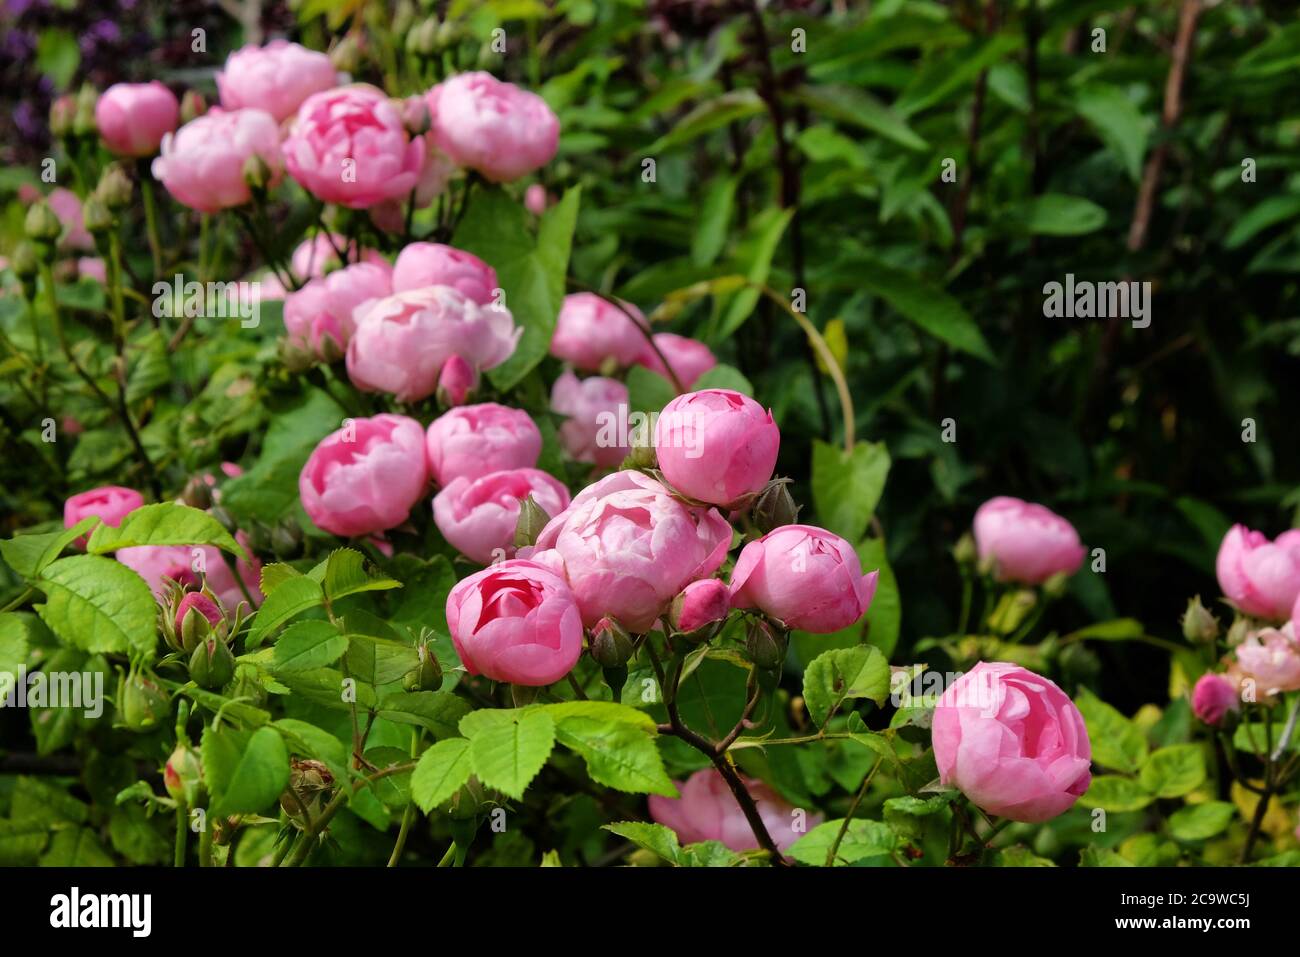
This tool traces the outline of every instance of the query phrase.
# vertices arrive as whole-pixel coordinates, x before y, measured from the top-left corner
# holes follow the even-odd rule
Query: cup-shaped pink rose
[[[178,202],[201,212],[212,213],[249,202],[252,193],[244,177],[245,164],[252,156],[260,157],[271,173],[268,186],[278,184],[283,168],[279,128],[272,116],[261,109],[247,108],[231,111],[214,109],[163,137],[160,155],[152,161],[152,173]]]
[[[293,116],[303,102],[313,94],[336,86],[337,74],[327,54],[278,38],[263,46],[247,45],[229,55],[222,70],[215,75],[222,106],[227,109],[254,107],[268,111],[278,123]]]
[[[973,528],[980,560],[992,563],[996,580],[1036,585],[1059,573],[1073,574],[1083,562],[1085,551],[1073,526],[1065,519],[1043,506],[1001,495],[987,501],[975,513]]]
[[[986,813],[1028,823],[1044,822],[1068,810],[1090,786],[1091,746],[1083,718],[1071,699],[1053,682],[1014,664],[981,662],[947,688],[934,708],[932,732],[934,753],[942,784],[957,788]]]
[[[715,509],[687,506],[656,480],[636,471],[619,471],[581,490],[566,511],[552,518],[537,538],[534,554],[553,549],[547,560],[559,559],[582,611],[583,623],[590,627],[607,615],[618,620],[633,634],[649,631],[675,597],[689,582],[712,575],[725,559],[732,537],[731,527]]]
[[[80,249],[93,250],[95,246],[93,238],[85,228],[81,201],[73,191],[58,186],[49,195],[46,200],[50,210],[54,212],[64,230],[58,244],[61,249]]]
[[[476,372],[493,368],[506,360],[513,352],[522,332],[504,307],[480,306],[451,286],[431,286],[395,294],[372,303],[368,309],[356,313],[357,325],[347,351],[347,371],[353,384],[364,391],[389,392],[404,402],[416,402],[435,393],[442,367],[452,355],[460,355]]]
[[[1234,650],[1239,670],[1244,679],[1253,679],[1258,697],[1300,690],[1300,643],[1296,639],[1294,622],[1289,621],[1280,628],[1266,628],[1251,632]]]
[[[568,505],[570,498],[567,487],[547,473],[530,467],[490,473],[477,479],[462,477],[453,480],[436,495],[433,501],[435,523],[447,541],[465,556],[480,564],[511,557],[515,554],[514,538],[522,500],[530,495],[549,516],[559,515]]]
[[[726,619],[731,609],[730,590],[727,584],[719,579],[709,578],[692,582],[673,600],[670,610],[670,623],[676,631],[686,633],[694,632]]]
[[[313,93],[301,105],[283,147],[286,166],[291,176],[310,193],[322,200],[360,210],[380,202],[409,194],[418,183],[424,162],[425,139],[409,137],[398,110],[380,89],[361,84]]]
[[[667,379],[672,379],[664,362],[665,358],[683,389],[690,389],[703,374],[717,365],[717,359],[707,345],[697,340],[671,333],[657,333],[652,336],[656,348],[651,348],[646,344],[639,363]]]
[[[443,487],[460,477],[476,478],[492,472],[531,468],[536,465],[542,448],[542,437],[536,424],[527,412],[493,403],[481,403],[452,409],[437,419],[429,426],[426,439],[430,472],[436,483]]]
[[[404,522],[416,501],[425,493],[428,483],[423,430],[417,421],[400,415],[382,414],[368,418],[359,418],[322,440],[309,457],[299,476],[299,492],[304,509],[315,524],[327,532],[346,537],[365,535],[390,529]]]
[[[335,357],[341,356],[349,343],[356,326],[355,315],[358,309],[391,293],[391,271],[387,264],[361,262],[333,271],[322,277],[311,280],[298,290],[291,292],[286,296],[283,314],[287,334],[291,343],[322,357],[325,353],[324,339],[332,338]]]
[[[651,794],[648,802],[651,819],[675,831],[682,845],[704,841],[718,841],[736,852],[755,850],[760,846],[745,815],[722,775],[713,767],[694,772],[685,782],[675,782],[681,796],[673,799]],[[762,781],[746,777],[741,777],[769,834],[779,850],[785,851],[809,830],[822,822],[822,815],[811,815],[800,821],[802,826],[796,831],[796,810]]]
[[[552,389],[551,410],[567,417],[559,428],[559,438],[569,456],[579,462],[590,462],[604,469],[619,466],[630,451],[629,438],[625,428],[628,417],[628,391],[626,386],[617,380],[596,376],[580,380],[570,371],[566,370],[557,379]]]
[[[784,525],[745,546],[735,564],[730,588],[733,608],[756,608],[790,628],[820,634],[835,632],[855,624],[868,609],[876,589],[878,570],[863,575],[858,555],[847,541],[824,529],[803,525]]]
[[[227,609],[236,609],[241,602],[246,602],[245,589],[255,606],[260,605],[263,596],[260,590],[261,562],[254,557],[251,562],[240,559],[236,562],[239,580],[231,571],[220,551],[213,546],[129,546],[114,553],[117,560],[138,573],[149,585],[156,599],[161,603],[166,599],[171,581],[194,589],[205,584]],[[247,536],[240,531],[235,538],[246,551],[250,548]]]
[[[446,408],[464,405],[479,383],[479,378],[475,369],[458,355],[451,355],[439,373],[436,395],[439,404]]]
[[[491,181],[506,182],[517,179],[543,166],[553,158],[558,147],[559,123],[555,114],[540,96],[499,80],[485,72],[468,72],[453,76],[433,87],[426,95],[432,128],[431,135],[436,145],[458,165],[478,172]]]
[[[608,365],[623,368],[638,363],[646,347],[645,320],[640,310],[630,303],[621,303],[626,311],[594,293],[580,292],[566,296],[560,309],[550,347],[550,354],[584,371],[594,372],[608,371]]]
[[[355,242],[351,243],[343,235],[318,232],[310,239],[305,240],[296,247],[289,263],[294,274],[304,280],[323,276],[342,265],[335,250],[343,252],[349,263],[365,262],[392,269],[381,253],[373,249],[359,248]]]
[[[1271,541],[1262,533],[1239,524],[1233,526],[1223,538],[1216,560],[1216,573],[1224,595],[1245,614],[1273,621],[1286,620],[1300,595],[1300,529],[1287,530]]]
[[[1218,726],[1229,711],[1238,711],[1240,707],[1240,699],[1236,684],[1224,674],[1206,673],[1195,684],[1191,698],[1192,711],[1200,721],[1211,726]]]
[[[206,619],[211,625],[215,626],[221,623],[224,617],[219,607],[211,598],[200,592],[187,592],[176,606],[174,625],[176,633],[180,635],[185,617],[192,609]]]
[[[655,427],[654,442],[660,470],[673,488],[692,499],[731,508],[762,489],[772,477],[781,437],[769,410],[737,391],[710,389],[677,396],[660,412]]]
[[[145,157],[156,153],[165,134],[175,130],[179,122],[180,112],[179,102],[171,90],[158,81],[138,84],[120,83],[109,87],[98,99],[95,109],[96,126],[107,148],[116,155],[130,157]]]
[[[477,256],[445,244],[426,242],[409,243],[399,254],[393,268],[393,290],[398,293],[433,285],[451,286],[479,305],[487,306],[494,302],[498,281],[495,270]]]
[[[524,686],[546,686],[561,679],[572,670],[582,652],[583,630],[579,611],[570,588],[561,577],[542,565],[516,558],[497,563],[455,584],[446,601],[446,616],[453,643],[468,673]]]
[[[71,528],[83,519],[92,516],[98,517],[103,523],[117,528],[125,516],[144,504],[143,496],[133,489],[116,486],[104,486],[74,495],[64,502],[64,528]],[[78,543],[84,545],[84,538]]]

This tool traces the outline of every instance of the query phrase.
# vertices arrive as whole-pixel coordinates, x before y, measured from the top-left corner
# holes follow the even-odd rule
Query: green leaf
[[[835,854],[834,865],[850,864],[866,858],[889,854],[897,848],[899,839],[892,829],[882,822],[856,818],[851,820]],[[827,856],[845,822],[841,819],[825,822],[803,836],[789,848],[788,854],[800,863],[816,866],[826,866]]]
[[[35,583],[47,596],[46,603],[37,609],[41,618],[63,642],[86,651],[124,654],[140,660],[152,659],[156,649],[158,608],[148,584],[137,573],[116,561],[95,555],[81,555],[58,560],[44,569]]]
[[[945,55],[927,57],[893,106],[904,118],[936,104],[961,90],[974,84],[979,75],[1023,42],[1018,34],[1002,33],[951,51]]]
[[[1140,770],[1139,779],[1144,789],[1159,797],[1165,798],[1182,797],[1204,784],[1206,776],[1204,753],[1200,745],[1187,743],[1174,745],[1160,749],[1151,754]]]
[[[470,704],[464,699],[448,692],[420,691],[416,692],[394,692],[383,697],[378,706],[378,715],[391,721],[423,727],[440,739],[456,736],[459,721],[470,711]]]
[[[93,831],[89,828],[79,827],[54,832],[49,848],[40,859],[40,867],[112,867],[115,863],[111,857],[103,848]]]
[[[1055,863],[1049,859],[1038,856],[1022,845],[1018,845],[998,851],[995,860],[995,867],[1056,867]]]
[[[29,633],[25,617],[15,613],[0,613],[0,673],[14,674],[26,663],[28,655]],[[0,695],[3,695],[3,679],[0,679]]]
[[[280,734],[271,727],[262,727],[251,733],[227,727],[215,730],[210,727],[203,732],[201,749],[204,777],[213,798],[209,814],[222,815],[260,812],[276,801],[289,782],[289,759],[285,744]]]
[[[678,792],[666,772],[654,737],[632,724],[576,714],[555,720],[555,739],[584,758],[590,778],[596,783],[625,792],[657,794],[677,798]]]
[[[889,693],[890,675],[888,661],[875,646],[860,645],[850,648],[830,650],[818,656],[806,668],[803,680],[803,694],[810,714],[818,727],[824,726],[829,717],[848,698],[867,698],[881,705]]]
[[[1140,177],[1151,124],[1129,97],[1118,87],[1111,85],[1092,85],[1084,88],[1076,97],[1076,110],[1097,132],[1108,147],[1115,151],[1132,180],[1137,183]]]
[[[1261,232],[1279,223],[1286,222],[1300,215],[1300,194],[1284,194],[1267,197],[1252,207],[1244,214],[1237,219],[1223,242],[1226,249],[1235,249],[1244,245]]]
[[[182,504],[167,502],[139,507],[125,516],[118,527],[101,523],[91,535],[87,547],[87,552],[93,554],[109,553],[124,547],[143,546],[189,546],[212,545],[238,558],[248,558],[247,553],[218,521],[206,512]]]
[[[770,208],[757,215],[751,223],[751,232],[747,244],[747,251],[741,264],[746,278],[751,283],[766,284],[777,247],[793,214],[793,209]],[[760,289],[749,286],[729,297],[715,336],[719,340],[729,338],[740,328],[753,312],[761,296]]]
[[[324,578],[325,593],[332,602],[355,593],[378,590],[387,590],[402,587],[400,583],[388,577],[367,570],[365,557],[359,552],[350,548],[340,548],[332,552],[327,560]]]
[[[1092,778],[1088,791],[1080,798],[1080,802],[1084,807],[1099,808],[1114,812],[1136,811],[1146,807],[1155,798],[1134,779],[1118,775],[1101,775]]]
[[[546,762],[555,742],[555,725],[550,715],[542,709],[514,710],[483,727],[468,723],[474,733],[469,733],[474,772],[485,785],[515,799],[521,798],[525,789]],[[483,711],[467,715],[466,721]],[[467,724],[462,721],[462,732]]]
[[[856,443],[851,453],[847,453],[840,447],[815,439],[813,444],[812,479],[813,502],[821,525],[850,541],[858,541],[864,533],[880,499],[891,464],[889,453],[883,443]]]
[[[691,240],[691,259],[696,265],[705,266],[714,262],[724,247],[732,214],[739,177],[735,175],[719,176],[711,182],[704,196],[697,224]]]
[[[910,150],[922,150],[929,147],[927,141],[915,133],[903,117],[863,90],[848,85],[803,86],[796,95],[818,113],[839,122],[860,127],[892,141]]]
[[[1063,236],[1077,236],[1094,232],[1105,225],[1107,217],[1105,209],[1089,200],[1079,197],[1060,194],[1043,194],[1008,211],[1007,221],[1025,232],[1042,235]]]
[[[464,738],[449,738],[436,743],[422,754],[411,778],[411,793],[415,803],[427,814],[448,799],[467,782],[474,767],[470,752],[471,742]]]
[[[666,151],[689,142],[705,134],[734,122],[765,113],[766,107],[762,99],[754,89],[742,88],[724,93],[699,105],[674,125],[673,129],[658,139],[645,150],[648,156]]]
[[[976,323],[957,299],[930,283],[873,260],[855,259],[850,267],[855,285],[883,299],[895,310],[925,331],[955,348],[992,363],[994,356]]]
[[[324,595],[321,585],[307,575],[284,580],[265,600],[255,615],[246,642],[246,648],[250,650],[258,647],[267,636],[295,615],[322,604]]]
[[[286,628],[275,644],[272,667],[275,672],[301,672],[329,666],[338,660],[347,650],[349,643],[348,637],[339,633],[338,629],[328,621],[310,620],[296,623]]]
[[[1080,692],[1075,702],[1084,718],[1092,748],[1092,759],[1098,765],[1120,771],[1136,772],[1147,758],[1149,747],[1145,737],[1139,728],[1114,708],[1101,700],[1085,687]]]
[[[272,726],[284,736],[292,753],[321,761],[327,765],[337,781],[347,780],[349,764],[348,746],[332,734],[310,723],[285,717],[274,722]]]
[[[49,835],[47,827],[39,822],[15,820],[0,819],[0,867],[33,866],[46,845]]]
[[[0,541],[0,554],[11,568],[24,578],[32,579],[38,576],[41,570],[58,558],[63,549],[88,532],[100,521],[94,516],[80,520],[73,528],[48,533],[20,535],[8,540]]]
[[[727,389],[738,392],[751,397],[755,395],[753,385],[740,371],[729,365],[719,364],[701,375],[691,388],[695,391],[707,389]]]
[[[1170,834],[1179,841],[1198,841],[1213,837],[1226,829],[1236,815],[1236,807],[1231,802],[1217,801],[1208,801],[1203,803],[1185,807],[1173,813],[1168,820]]]
[[[628,390],[628,407],[630,411],[659,413],[675,396],[676,392],[668,379],[645,367],[637,365],[629,369],[627,374],[626,383]]]
[[[630,841],[643,849],[648,850],[670,863],[677,864],[681,862],[681,848],[676,833],[664,825],[630,821],[603,824],[603,828]]]
[[[35,64],[38,70],[50,79],[53,89],[57,91],[66,89],[72,81],[81,62],[80,48],[76,38],[72,33],[64,29],[45,26],[38,33]]]
[[[1079,863],[1081,867],[1132,867],[1136,865],[1114,850],[1091,845],[1081,850]]]

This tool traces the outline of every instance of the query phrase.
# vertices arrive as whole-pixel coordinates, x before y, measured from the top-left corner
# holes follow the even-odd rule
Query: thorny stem
[[[851,821],[861,801],[869,788],[871,782],[884,760],[883,755],[876,760],[855,796],[849,808],[838,832],[827,853],[825,867],[834,867],[835,856],[846,834]]]
[[[668,372],[672,384],[679,395],[687,391],[664,354],[654,339],[652,333],[646,324],[633,315],[627,307],[617,298],[605,295],[597,290],[574,279],[569,279],[568,284],[580,290],[595,295],[616,308],[632,323],[645,338],[648,344]]]

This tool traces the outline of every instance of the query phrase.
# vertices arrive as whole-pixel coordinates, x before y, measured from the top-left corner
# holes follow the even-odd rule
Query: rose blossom
[[[571,671],[582,651],[583,627],[573,594],[563,579],[544,566],[516,558],[497,563],[455,584],[446,601],[446,617],[455,649],[470,675],[482,674],[491,679],[529,686],[545,686],[559,680]]]
[[[670,612],[670,622],[675,630],[686,633],[695,632],[707,626],[726,619],[731,609],[730,590],[727,584],[719,579],[708,578],[690,582],[674,600]]]
[[[1222,542],[1216,558],[1217,578],[1225,596],[1245,614],[1275,621],[1286,620],[1300,594],[1300,529],[1287,530],[1271,542],[1261,533],[1237,524],[1228,531]]]
[[[703,374],[717,365],[717,359],[707,345],[697,340],[671,333],[658,333],[651,336],[658,351],[646,344],[638,362],[668,380],[672,379],[659,353],[663,354],[681,386],[688,390]]]
[[[532,555],[540,561],[559,561],[579,603],[585,624],[592,626],[603,616],[615,617],[632,633],[645,633],[665,611],[672,600],[689,582],[712,575],[724,561],[731,542],[732,528],[716,510],[687,506],[656,480],[636,471],[621,471],[606,477],[579,492],[567,510],[552,518],[539,535]]]
[[[973,526],[980,561],[993,561],[997,581],[1013,581],[1037,586],[1057,573],[1073,574],[1082,564],[1085,552],[1073,525],[1044,506],[1001,495],[987,501],[976,511]]]
[[[620,419],[619,410],[628,408],[628,388],[617,380],[596,376],[580,380],[570,371],[566,371],[557,378],[552,389],[551,410],[568,417],[559,428],[559,438],[567,453],[576,461],[593,463],[599,467],[610,468],[620,465],[630,450],[628,436],[617,434],[616,425]]]
[[[425,492],[428,482],[423,430],[417,421],[400,415],[382,414],[368,418],[360,418],[321,440],[306,462],[299,477],[299,490],[304,509],[315,524],[328,532],[348,538],[391,529],[406,520],[413,505]]]
[[[495,78],[487,72],[468,72],[453,76],[433,87],[426,95],[433,142],[459,166],[476,170],[492,182],[505,182],[517,179],[548,163],[554,156],[558,147],[559,123],[554,113],[541,97]]]
[[[522,500],[531,495],[548,516],[557,515],[568,506],[570,499],[567,487],[547,473],[531,467],[493,472],[476,479],[463,476],[452,481],[435,496],[433,503],[435,523],[449,543],[468,558],[485,565],[495,560],[513,556],[515,551],[514,538]]]
[[[324,337],[333,339],[339,357],[343,354],[355,329],[355,314],[358,308],[391,293],[391,269],[387,266],[362,261],[334,271],[321,278],[312,279],[300,289],[287,294],[283,312],[285,327],[291,342],[300,348],[308,349],[318,356],[324,357]]]
[[[283,166],[279,129],[273,117],[263,110],[250,108],[228,111],[216,108],[162,137],[161,154],[152,161],[152,173],[178,202],[201,212],[212,213],[249,202],[252,193],[244,178],[245,163],[252,157],[259,156],[271,172],[268,187],[279,183]]]
[[[665,406],[657,419],[654,440],[659,467],[670,484],[679,492],[697,500],[721,506],[734,506],[746,497],[760,491],[771,479],[780,444],[780,434],[770,412],[752,399],[738,392],[721,389],[710,389],[677,396]]]
[[[1296,639],[1294,622],[1289,621],[1280,628],[1267,628],[1252,632],[1234,649],[1241,676],[1254,679],[1261,695],[1271,696],[1278,693],[1300,690],[1300,643]]]
[[[417,401],[434,394],[443,365],[453,354],[460,355],[476,372],[496,367],[512,354],[521,334],[508,310],[497,306],[481,307],[451,286],[431,286],[400,293],[376,301],[355,316],[358,324],[347,350],[347,371],[353,384],[364,391],[388,392],[404,402]]]
[[[651,794],[648,799],[650,816],[656,822],[673,830],[683,845],[705,841],[719,841],[733,851],[740,852],[759,849],[759,845],[747,818],[720,772],[712,767],[694,772],[684,783],[676,782],[681,798],[669,798]],[[794,809],[762,781],[742,776],[743,781],[773,842],[783,853],[803,835],[804,831],[822,823],[822,814],[811,815],[804,822],[805,828],[795,831]]]
[[[157,601],[162,602],[167,597],[170,581],[194,588],[205,584],[227,608],[234,608],[245,601],[244,588],[248,590],[254,606],[260,605],[263,597],[260,587],[261,562],[254,557],[249,562],[238,558],[236,565],[243,589],[236,579],[220,550],[212,546],[183,546],[132,546],[118,549],[114,556],[118,561],[135,571],[148,583]],[[247,551],[249,547],[247,536],[240,531],[235,537],[238,543]]]
[[[451,286],[479,305],[487,306],[494,302],[494,293],[498,286],[497,274],[491,266],[472,254],[445,244],[426,242],[409,243],[399,254],[393,268],[393,291],[398,293],[435,285]]]
[[[359,210],[388,199],[408,195],[416,185],[423,166],[425,142],[422,137],[410,138],[395,107],[381,90],[361,84],[318,92],[303,101],[283,146],[286,167],[292,177],[317,198]]]
[[[81,201],[74,192],[62,187],[56,187],[45,200],[65,231],[58,242],[61,249],[82,249],[93,250],[95,246],[93,238],[85,228]]]
[[[436,483],[444,487],[461,476],[473,479],[492,472],[515,469],[530,469],[536,465],[542,448],[542,437],[536,424],[526,412],[493,403],[483,403],[453,408],[429,425],[426,439],[430,473]]]
[[[444,407],[453,407],[464,405],[479,383],[477,371],[458,355],[452,354],[444,364],[439,374],[436,392],[437,401]]]
[[[1240,700],[1236,684],[1224,675],[1213,673],[1205,673],[1195,684],[1191,699],[1192,709],[1197,718],[1207,725],[1216,726],[1220,723],[1229,711],[1238,711],[1240,707]]]
[[[99,98],[95,107],[95,120],[100,135],[108,149],[119,156],[136,157],[150,156],[156,152],[165,134],[174,131],[179,121],[179,103],[173,93],[159,81],[138,84],[118,83],[108,88]]]
[[[792,629],[821,634],[835,632],[855,624],[868,609],[876,589],[878,570],[863,575],[858,555],[848,542],[825,529],[804,525],[784,525],[745,545],[735,564],[730,585],[733,608],[756,608]]]
[[[83,519],[92,516],[97,517],[106,525],[118,527],[127,514],[144,505],[144,498],[139,492],[129,488],[117,486],[104,486],[74,495],[64,502],[64,528],[71,528]],[[84,539],[79,543],[85,545]]]
[[[1055,683],[1015,664],[981,662],[946,689],[934,708],[932,734],[934,754],[942,785],[956,787],[987,813],[1029,823],[1045,822],[1069,809],[1088,789],[1091,779],[1091,747],[1085,724],[1077,707]]]
[[[580,292],[566,296],[559,312],[550,348],[551,355],[566,361],[582,371],[601,372],[610,361],[618,367],[625,367],[638,363],[646,346],[645,334],[637,326],[638,322],[644,326],[644,317],[633,304],[622,303],[630,317],[613,304],[593,293]]]
[[[372,249],[361,249],[359,253],[357,244],[338,234],[317,232],[311,239],[302,241],[294,250],[290,262],[293,273],[304,280],[325,276],[329,271],[339,268],[341,264],[335,249],[342,251],[350,264],[360,261],[391,268],[381,253]]]
[[[279,123],[293,115],[308,96],[334,87],[337,81],[336,71],[327,55],[278,38],[263,46],[247,45],[229,55],[222,70],[217,72],[216,81],[222,106],[227,109],[254,107],[268,111]]]

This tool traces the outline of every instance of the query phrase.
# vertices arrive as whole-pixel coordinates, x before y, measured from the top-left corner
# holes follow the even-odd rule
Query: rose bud
[[[1191,704],[1193,712],[1199,720],[1210,726],[1218,726],[1229,712],[1236,712],[1240,710],[1241,702],[1237,687],[1232,680],[1222,674],[1206,673],[1196,682],[1192,693]]]
[[[639,363],[646,345],[644,316],[633,304],[623,302],[623,309],[595,293],[581,292],[566,296],[559,312],[550,346],[550,354],[583,371],[601,373],[610,367],[623,368]]]
[[[1066,520],[1043,506],[1007,496],[992,498],[979,507],[974,517],[973,528],[980,560],[989,565],[998,581],[1011,581],[1038,586],[1057,573],[1073,574],[1082,564],[1085,551],[1073,526]]]
[[[519,548],[533,545],[541,531],[549,521],[551,516],[537,502],[533,495],[529,494],[521,500],[518,520],[516,524],[514,539],[514,545]]]
[[[1300,644],[1295,637],[1294,622],[1289,621],[1280,628],[1268,628],[1252,631],[1234,650],[1242,676],[1254,680],[1260,695],[1270,697],[1282,693],[1300,690]]]
[[[183,743],[179,743],[168,759],[163,770],[164,787],[169,795],[179,804],[184,807],[192,807],[196,800],[199,789],[202,783],[202,767],[197,751]]]
[[[554,157],[558,147],[559,123],[555,114],[540,96],[499,80],[485,72],[467,72],[454,75],[433,87],[426,95],[431,119],[433,143],[459,166],[477,171],[492,182],[508,182],[522,177],[546,164]]]
[[[957,788],[986,813],[1030,823],[1044,822],[1068,810],[1088,789],[1091,779],[1091,746],[1083,718],[1071,699],[1052,681],[1014,664],[981,662],[947,688],[935,706],[932,727],[933,749],[942,785]]]
[[[227,697],[236,700],[246,701],[258,707],[264,707],[268,698],[268,693],[256,665],[241,665],[237,663],[233,684],[226,691]]]
[[[232,652],[224,640],[215,636],[209,636],[195,647],[189,662],[190,677],[202,688],[212,689],[222,687],[231,681],[235,672],[235,660]],[[188,617],[193,620],[195,613],[191,612]]]
[[[180,119],[182,123],[188,123],[207,112],[207,104],[203,96],[198,91],[191,89],[185,92],[180,102]]]
[[[227,110],[254,107],[270,113],[279,124],[293,115],[310,95],[334,88],[337,82],[336,69],[327,55],[278,38],[263,46],[247,45],[229,55],[222,70],[215,75],[222,107]]]
[[[754,501],[751,510],[751,519],[760,532],[765,534],[777,528],[797,523],[799,508],[789,491],[789,479],[775,479],[767,485]]]
[[[65,94],[55,98],[51,104],[49,115],[49,124],[51,135],[60,140],[72,133],[76,110],[76,97],[71,94]]]
[[[95,120],[101,137],[109,151],[119,156],[134,157],[146,157],[156,153],[164,135],[176,129],[179,119],[179,104],[174,94],[165,86],[156,80],[148,83],[119,83],[108,88],[98,100],[95,109]]]
[[[1219,620],[1203,606],[1199,594],[1189,601],[1187,609],[1181,621],[1184,637],[1189,641],[1195,643],[1210,643],[1216,640],[1220,632]]]
[[[848,542],[827,530],[805,525],[785,525],[748,544],[742,550],[733,570],[731,585],[732,606],[736,608],[757,608],[789,628],[820,634],[831,633],[854,625],[868,609],[876,588],[878,571],[863,575],[858,556]]]
[[[83,83],[77,94],[72,127],[73,134],[80,136],[92,136],[97,132],[96,117],[96,111],[99,95],[98,91],[91,83]]]
[[[143,496],[133,489],[117,486],[104,486],[75,495],[66,500],[64,507],[64,528],[71,528],[89,516],[96,516],[106,525],[118,527],[127,515],[144,504]],[[85,547],[85,537],[77,541],[79,547]]]
[[[717,359],[707,345],[696,340],[671,333],[658,333],[653,335],[654,349],[646,344],[638,362],[671,382],[672,378],[668,371],[669,365],[683,389],[690,389],[703,374],[717,365]]]
[[[516,548],[514,544],[523,498],[534,497],[547,513],[558,514],[568,506],[570,498],[567,488],[551,475],[536,469],[517,469],[512,471],[495,472],[474,480],[463,477],[454,480],[440,491],[433,500],[433,512],[436,525],[448,542],[465,556],[482,565],[513,556]]]
[[[202,475],[194,475],[187,483],[181,494],[181,501],[190,507],[202,510],[206,510],[213,505],[213,494],[212,487]]]
[[[712,389],[679,395],[663,408],[656,423],[654,443],[660,470],[668,482],[682,494],[695,500],[733,508],[765,487],[771,478],[780,445],[780,433],[769,411],[750,398],[732,390]]]
[[[668,798],[657,795],[649,796],[649,813],[654,821],[673,830],[683,845],[705,841],[718,841],[737,853],[758,849],[759,845],[744,813],[720,772],[711,767],[694,772],[685,782],[676,782],[681,798]],[[742,782],[753,800],[769,834],[779,850],[785,851],[809,830],[823,822],[820,814],[809,815],[804,822],[806,829],[795,830],[794,808],[760,780],[743,777]]]
[[[83,205],[83,220],[85,229],[93,236],[100,236],[108,232],[113,227],[113,216],[109,209],[97,195],[92,194]],[[79,272],[85,274],[86,270],[79,268]],[[102,264],[102,260],[92,260],[98,262]]]
[[[50,208],[48,201],[38,201],[30,207],[25,217],[24,223],[25,235],[34,242],[51,245],[58,240],[62,232],[63,228],[59,218]]]
[[[170,713],[170,698],[166,690],[155,681],[138,672],[133,672],[120,681],[118,692],[118,710],[121,724],[130,730],[144,732],[155,730]]]
[[[592,463],[601,468],[617,468],[631,452],[627,436],[620,435],[614,424],[626,416],[628,405],[628,390],[626,385],[616,380],[599,376],[591,376],[581,380],[567,370],[555,380],[551,395],[551,410],[567,417],[559,428],[559,439],[568,455],[575,461]]]
[[[225,616],[218,604],[209,596],[201,592],[190,592],[184,594],[177,606],[172,620],[176,634],[180,637],[180,644],[184,651],[192,652],[200,642],[205,640],[214,633],[219,637],[224,637]]]
[[[530,561],[515,559],[499,562],[455,584],[448,597],[445,612],[455,648],[468,673],[523,686],[545,686],[560,680],[572,670],[582,651],[583,631],[581,617],[571,589],[563,579],[548,568]]]
[[[689,583],[674,599],[669,610],[669,623],[677,633],[701,632],[720,622],[725,621],[731,609],[729,588],[726,583],[718,579],[708,578]]]
[[[334,775],[324,763],[316,760],[293,757],[290,762],[290,778],[288,786],[280,798],[280,806],[296,826],[303,830],[309,825],[303,815],[304,809],[313,822],[323,809],[335,786]]]
[[[1262,534],[1239,524],[1233,526],[1222,541],[1216,560],[1216,573],[1224,595],[1244,614],[1273,621],[1286,621],[1300,593],[1300,529],[1292,529],[1284,532],[1271,542]]]
[[[526,412],[493,403],[481,403],[452,409],[435,420],[427,429],[426,444],[430,472],[436,483],[444,487],[461,476],[474,479],[493,472],[535,467],[542,449],[542,437],[537,425]]]
[[[751,661],[761,669],[769,671],[782,668],[786,655],[786,646],[785,637],[777,634],[769,623],[760,619],[751,620],[747,630],[746,650]]]
[[[478,376],[473,367],[458,355],[452,355],[443,366],[439,375],[436,396],[437,401],[443,409],[465,405],[478,385]]]
[[[632,656],[634,648],[629,633],[617,620],[606,616],[593,627],[590,638],[590,650],[593,658],[605,669],[619,668],[626,664]]]
[[[408,691],[437,690],[442,686],[443,674],[441,666],[436,656],[432,640],[426,637],[419,641],[416,646],[418,665],[403,677],[403,687]]]
[[[485,306],[493,305],[499,284],[496,271],[479,257],[448,245],[429,242],[417,242],[406,245],[398,255],[393,267],[392,277],[393,291],[399,293],[436,285],[451,286],[478,305]]]
[[[10,267],[20,280],[28,280],[34,278],[39,270],[39,262],[35,246],[30,242],[23,240],[14,248],[14,252],[10,260]]]

